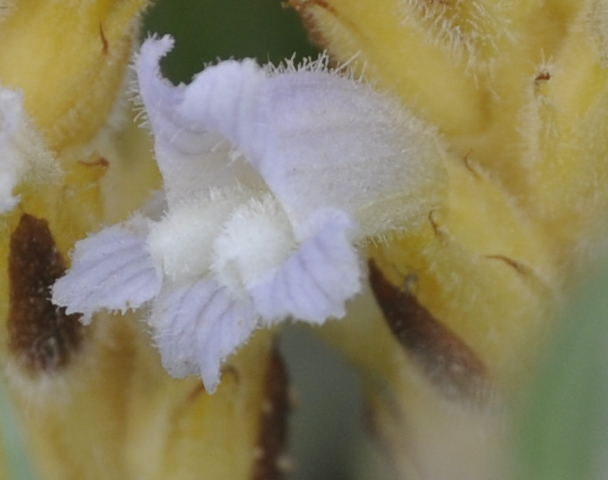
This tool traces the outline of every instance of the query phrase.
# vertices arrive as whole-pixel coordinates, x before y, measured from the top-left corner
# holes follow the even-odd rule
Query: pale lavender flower
[[[315,324],[345,316],[345,303],[360,290],[362,266],[356,249],[366,238],[422,222],[438,198],[427,194],[441,176],[436,134],[400,107],[398,102],[353,79],[328,70],[323,59],[301,67],[261,68],[252,60],[222,62],[199,73],[189,85],[172,86],[160,76],[158,62],[173,46],[171,37],[146,40],[136,63],[140,92],[154,137],[156,159],[164,181],[165,208],[161,219],[137,214],[128,221],[105,229],[77,243],[72,256],[72,269],[54,287],[52,299],[72,312],[82,312],[87,322],[96,311],[137,309],[149,303],[152,311],[147,319],[167,370],[176,377],[198,373],[211,393],[218,386],[221,363],[250,337],[255,329],[273,325],[289,316]]]

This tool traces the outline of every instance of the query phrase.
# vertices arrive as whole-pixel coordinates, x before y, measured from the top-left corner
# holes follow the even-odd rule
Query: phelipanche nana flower
[[[77,243],[72,255],[72,268],[53,288],[53,301],[83,315],[86,322],[101,309],[123,311],[151,305],[147,319],[167,370],[176,377],[198,373],[210,393],[218,386],[221,362],[244,343],[256,328],[271,326],[289,316],[315,324],[345,316],[345,302],[361,289],[361,266],[356,249],[368,238],[424,222],[441,194],[440,146],[435,132],[402,108],[397,101],[356,80],[327,69],[324,59],[298,67],[260,67],[252,60],[222,62],[199,73],[189,85],[172,86],[160,76],[158,62],[172,47],[172,38],[147,39],[136,62],[139,88],[155,141],[155,156],[164,181],[164,200],[161,208],[151,208],[123,223],[106,228]]]

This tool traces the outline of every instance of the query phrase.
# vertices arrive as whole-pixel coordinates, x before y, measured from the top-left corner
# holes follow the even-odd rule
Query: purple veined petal
[[[256,167],[291,219],[298,236],[305,238],[311,233],[306,220],[316,211],[323,208],[339,208],[356,220],[361,230],[357,238],[377,234],[415,219],[425,219],[430,205],[437,201],[437,182],[443,178],[436,133],[403,108],[395,98],[376,92],[369,86],[334,73],[302,70],[272,74],[260,92],[259,110],[252,118],[258,128],[249,145],[237,145]]]
[[[217,92],[212,87],[211,98],[199,98],[199,93],[204,91],[209,86],[207,82],[196,79],[188,86],[183,85],[173,86],[160,75],[159,60],[170,51],[173,45],[173,39],[169,36],[165,36],[160,39],[151,38],[145,41],[136,62],[136,67],[141,95],[154,136],[156,160],[163,176],[169,207],[175,205],[195,194],[213,187],[220,188],[239,184],[257,186],[263,183],[255,169],[243,161],[232,161],[238,154],[227,136],[216,128],[214,123],[217,101],[222,105],[231,101],[229,97],[223,97],[227,92]],[[192,110],[196,111],[196,115],[187,115]],[[229,118],[227,113],[222,118]],[[238,95],[238,91],[230,93]]]
[[[149,322],[154,330],[154,337],[162,358],[163,365],[172,376],[179,377],[196,374],[201,376],[207,391],[212,394],[219,384],[221,365],[224,360],[246,342],[257,326],[257,318],[249,301],[235,298],[227,288],[219,285],[213,280],[207,279],[163,293],[159,297]]]
[[[194,77],[193,82],[184,90],[184,101],[179,108],[180,113],[198,124],[205,125],[208,130],[215,131],[221,134],[234,144],[246,154],[248,145],[252,144],[257,127],[259,104],[263,99],[260,94],[268,80],[266,71],[259,66],[253,59],[246,59],[241,61],[229,60],[206,68]]]
[[[147,223],[143,217],[135,217],[126,223],[111,226],[76,243],[72,256],[72,266],[64,277],[58,280],[53,287],[53,302],[58,305],[67,307],[67,313],[82,313],[84,322],[90,321],[93,314],[99,310],[122,311],[139,308],[146,302],[158,295],[163,277],[154,264],[146,248]]]
[[[287,259],[283,266],[268,277],[249,289],[257,312],[268,325],[290,316],[313,323],[322,323],[329,318],[342,318],[345,314],[345,302],[361,290],[359,261],[355,250],[348,238],[348,232],[354,228],[353,223],[343,212],[333,210],[323,212],[325,219],[314,236],[305,241],[295,253]]]
[[[194,341],[197,324],[193,314],[188,315],[185,308],[195,302],[203,302],[207,300],[195,289],[190,286],[161,291],[150,316],[147,321],[152,330],[156,345],[160,352],[163,365],[172,376],[180,378],[190,375],[197,375],[199,370],[194,359],[196,341]]]

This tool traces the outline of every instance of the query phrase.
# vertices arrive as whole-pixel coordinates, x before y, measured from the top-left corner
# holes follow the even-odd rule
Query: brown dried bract
[[[252,480],[279,480],[285,478],[288,469],[287,452],[288,430],[287,420],[290,408],[287,373],[281,357],[277,350],[272,351],[266,376],[265,395],[266,395],[262,409],[258,448],[258,455],[254,466]]]
[[[336,15],[336,11],[327,1],[321,0],[288,0],[287,4],[299,12],[303,12],[308,8],[312,6],[316,6],[331,12],[332,14]]]
[[[285,3],[299,14],[305,28],[312,43],[323,49],[327,49],[331,51],[330,42],[325,36],[322,28],[319,28],[317,24],[319,12],[323,12],[332,16],[337,21],[345,26],[350,31],[352,35],[361,38],[365,38],[364,32],[361,31],[356,24],[350,21],[343,15],[329,2],[325,0],[289,0]]]
[[[10,246],[8,262],[9,284],[9,312],[7,324],[9,336],[9,350],[20,365],[31,373],[49,372],[57,370],[69,364],[71,358],[80,348],[83,336],[83,327],[79,321],[79,315],[66,315],[65,309],[55,306],[50,299],[51,295],[50,288],[58,278],[64,275],[66,269],[64,261],[56,245],[46,220],[40,219],[25,213],[10,238]]]
[[[443,392],[446,397],[455,400],[465,400],[479,403],[489,391],[489,382],[485,366],[472,349],[450,329],[435,318],[418,300],[411,292],[396,287],[387,280],[374,262],[370,260],[369,265],[370,283],[376,299],[393,334],[409,355],[420,367],[428,379]]]

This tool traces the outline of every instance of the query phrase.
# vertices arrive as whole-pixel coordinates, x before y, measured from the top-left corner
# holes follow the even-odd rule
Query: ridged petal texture
[[[154,330],[154,337],[162,358],[164,367],[175,377],[183,377],[189,375],[200,375],[207,391],[213,393],[219,384],[221,363],[229,355],[237,350],[251,335],[256,327],[256,317],[250,301],[237,299],[227,288],[219,285],[214,280],[205,280],[167,292],[162,292],[156,304],[149,322]]]
[[[351,297],[360,290],[360,271],[357,253],[348,240],[348,231],[352,229],[353,225],[346,215],[340,212],[330,212],[330,216],[319,230],[317,234],[303,243],[297,251],[275,272],[251,288],[250,292],[256,309],[266,324],[292,315],[299,319],[314,323],[322,323],[329,318],[342,318],[345,314],[344,299]]]
[[[56,304],[68,306],[67,312],[83,313],[83,322],[89,322],[95,312],[101,309],[124,312],[130,309],[136,309],[159,294],[161,283],[161,274],[154,264],[146,247],[146,235],[147,231],[146,220],[141,217],[135,217],[127,223],[115,225],[105,229],[78,242],[72,254],[73,267],[70,271],[70,275],[57,281],[53,289],[53,300]]]

